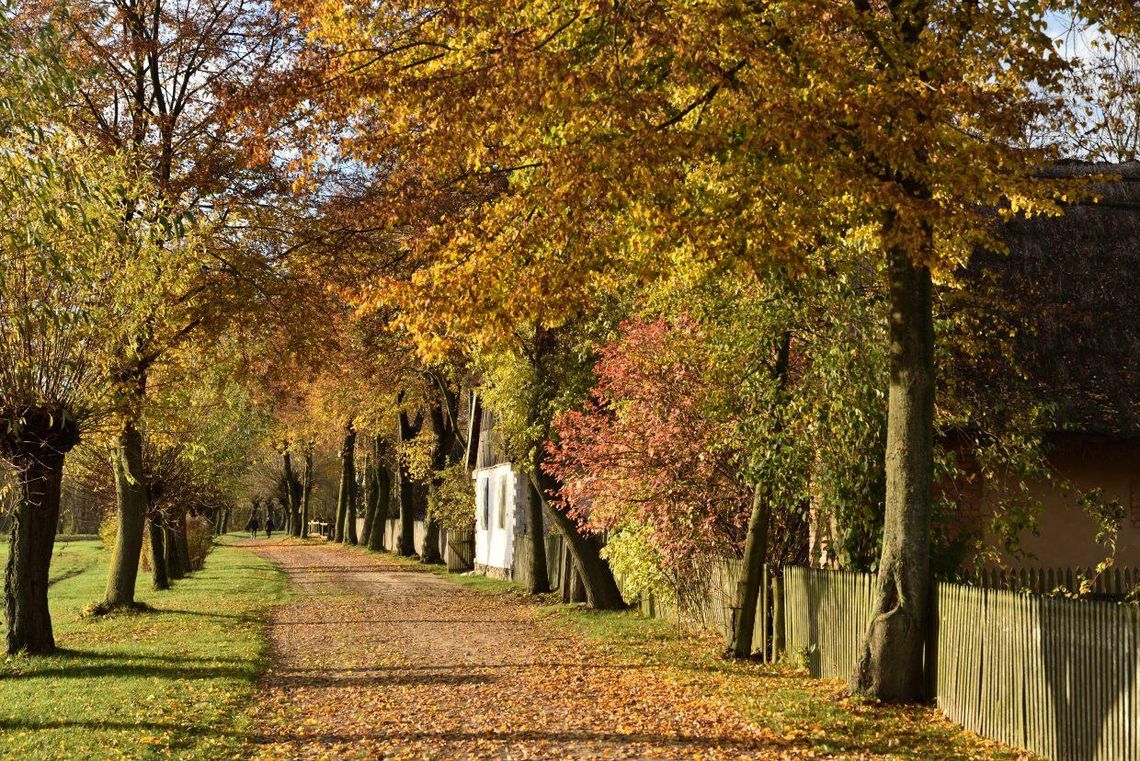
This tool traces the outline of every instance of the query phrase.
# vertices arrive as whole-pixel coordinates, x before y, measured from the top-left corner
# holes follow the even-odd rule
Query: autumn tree
[[[166,258],[153,246],[155,225],[133,220],[122,222],[120,199],[125,192],[149,197],[148,184],[134,178],[122,156],[94,151],[60,121],[75,82],[59,68],[58,36],[41,21],[3,9],[0,21],[0,103],[7,117],[0,129],[0,331],[0,455],[15,469],[17,493],[5,580],[8,650],[41,653],[55,649],[47,600],[48,572],[58,519],[64,456],[99,423],[106,423],[114,409],[116,379],[110,365],[122,331],[136,327],[148,301],[135,302],[135,288],[154,280],[149,274]],[[129,262],[120,255],[125,244],[134,254]]]
[[[805,563],[808,553],[808,526],[842,526],[845,531],[882,509],[882,490],[862,483],[861,474],[882,470],[881,435],[876,410],[882,366],[865,337],[876,335],[877,288],[865,289],[848,276],[838,283],[812,279],[762,281],[695,271],[643,292],[615,338],[601,345],[595,385],[584,408],[565,411],[556,418],[557,441],[548,467],[563,480],[562,497],[580,518],[610,532],[606,552],[633,595],[646,590],[688,606],[705,596],[711,563],[729,557],[743,560],[730,653],[737,657],[750,657],[763,564]],[[830,490],[834,472],[843,472],[846,495]]]
[[[189,248],[168,224],[160,245],[185,253],[194,260],[178,267],[183,278],[154,287],[158,302],[132,335],[123,335],[116,372],[120,380],[122,415],[117,450],[120,527],[102,610],[133,605],[135,575],[146,510],[141,419],[145,412],[149,376],[156,364],[207,329],[218,332],[228,319],[255,314],[267,295],[277,292],[274,259],[285,190],[273,166],[243,143],[243,115],[270,81],[289,72],[288,61],[296,39],[284,17],[264,3],[224,2],[167,3],[162,0],[72,3],[59,20],[67,33],[63,57],[69,67],[96,72],[77,91],[68,121],[92,148],[130,156],[132,171],[151,182],[156,201],[137,195],[124,195],[121,218],[159,225],[163,217],[191,222],[200,233],[200,246]],[[47,17],[53,10],[46,4],[38,10]]]

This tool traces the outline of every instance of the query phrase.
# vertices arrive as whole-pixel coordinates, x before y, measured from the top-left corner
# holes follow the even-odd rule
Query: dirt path
[[[732,711],[700,697],[690,688],[665,682],[646,669],[612,660],[598,645],[570,637],[514,599],[478,594],[424,571],[377,556],[332,547],[261,544],[254,551],[282,567],[302,594],[275,613],[271,631],[273,661],[254,709],[257,758],[694,758],[772,758],[771,738]]]

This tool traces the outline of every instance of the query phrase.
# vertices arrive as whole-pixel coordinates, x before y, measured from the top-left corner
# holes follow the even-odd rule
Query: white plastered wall
[[[477,566],[510,570],[513,557],[514,534],[520,527],[520,515],[525,507],[526,483],[523,476],[515,472],[508,462],[489,468],[477,469],[473,474],[476,495],[475,506],[476,529],[475,536],[475,561]]]

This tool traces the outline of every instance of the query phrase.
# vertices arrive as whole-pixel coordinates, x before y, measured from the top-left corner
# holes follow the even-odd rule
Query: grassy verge
[[[246,706],[268,658],[262,620],[268,607],[286,598],[286,580],[273,566],[239,547],[216,547],[204,569],[165,592],[151,591],[147,577],[139,575],[139,599],[156,609],[147,613],[122,613],[95,619],[82,617],[83,608],[102,596],[109,554],[95,541],[62,544],[53,563],[51,603],[59,654],[44,658],[9,657],[0,666],[0,758],[239,758],[247,720]]]
[[[804,671],[790,666],[733,661],[719,656],[724,643],[713,635],[688,633],[665,621],[646,618],[635,612],[606,613],[587,610],[579,606],[549,605],[541,607],[540,614],[595,642],[605,650],[625,660],[649,666],[666,679],[694,687],[707,696],[730,705],[756,724],[771,729],[788,743],[790,749],[823,756],[928,759],[1025,759],[1029,756],[962,730],[930,706],[896,707],[873,705],[846,697],[842,682],[812,679]]]

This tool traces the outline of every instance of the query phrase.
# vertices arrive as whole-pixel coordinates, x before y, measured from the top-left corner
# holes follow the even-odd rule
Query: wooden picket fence
[[[1054,759],[1140,760],[1140,613],[1135,606],[1018,594],[1006,591],[938,583],[936,603],[935,688],[939,707],[953,720],[985,736]]]
[[[652,594],[643,594],[640,599],[641,612],[645,615],[670,621],[692,628],[711,630],[721,635],[726,642],[731,641],[739,609],[740,587],[743,582],[743,563],[737,559],[721,559],[714,562],[708,570],[708,575],[688,605],[682,608],[673,603],[656,599]],[[782,606],[773,606],[773,587],[783,582],[772,576],[769,567],[764,567],[753,627],[751,649],[758,659],[765,662],[773,662],[776,657],[777,640],[772,636],[776,628],[774,622],[782,619]],[[624,586],[619,577],[619,586]]]
[[[1140,609],[1135,605],[1044,596],[962,584],[938,583],[933,597],[934,625],[927,648],[928,682],[939,707],[950,719],[979,734],[1057,761],[1140,761]],[[785,569],[786,635],[788,654],[801,655],[813,676],[847,679],[852,670],[873,610],[874,575],[790,567]]]
[[[794,660],[801,660],[813,676],[836,679],[846,679],[854,669],[863,637],[869,625],[873,606],[874,575],[862,573],[820,570],[802,567],[786,567],[784,573],[786,652]]]
[[[971,585],[994,589],[1002,589],[1017,592],[1030,592],[1041,594],[1083,595],[1088,597],[1109,599],[1122,598],[1140,590],[1140,568],[1122,567],[1113,567],[1099,573],[1092,567],[1079,568],[1042,568],[984,569],[974,574],[970,579]]]

